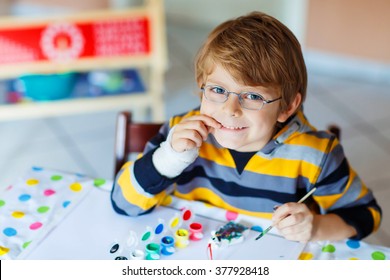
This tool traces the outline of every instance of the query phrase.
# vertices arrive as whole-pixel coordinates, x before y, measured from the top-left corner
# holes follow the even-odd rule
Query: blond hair
[[[305,98],[307,85],[307,72],[300,44],[295,36],[286,26],[276,19],[270,16],[260,12],[252,12],[250,14],[226,21],[215,28],[209,35],[207,39],[199,51],[195,60],[195,67],[196,81],[200,87],[212,72],[215,64],[218,64],[225,68],[237,81],[249,86],[261,86],[274,87],[280,92],[282,99],[280,104],[280,110],[285,110],[289,104],[293,101],[297,93],[302,94],[302,103]]]

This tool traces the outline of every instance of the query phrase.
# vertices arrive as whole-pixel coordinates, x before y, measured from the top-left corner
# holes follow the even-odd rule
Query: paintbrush
[[[301,203],[305,201],[311,194],[315,192],[316,188],[315,186],[313,189],[312,189],[304,196],[297,202],[300,203]],[[270,226],[262,232],[261,232],[259,236],[257,236],[255,240],[258,240],[259,239],[270,231],[273,227],[272,225]]]

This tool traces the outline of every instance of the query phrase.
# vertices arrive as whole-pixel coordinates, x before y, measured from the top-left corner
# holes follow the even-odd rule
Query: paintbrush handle
[[[311,194],[315,192],[316,188],[315,186],[313,189],[312,189],[304,196],[297,202],[300,203],[301,203],[305,201]],[[258,240],[259,239],[270,231],[273,227],[272,225],[270,226],[258,235],[255,240]]]
[[[257,236],[255,240],[258,240],[259,239],[267,233],[274,227],[272,225],[270,226],[262,232],[258,235],[260,236]]]
[[[307,194],[298,201],[298,203],[301,203],[305,201],[310,195],[316,191],[316,187],[314,187],[314,188],[310,190]]]

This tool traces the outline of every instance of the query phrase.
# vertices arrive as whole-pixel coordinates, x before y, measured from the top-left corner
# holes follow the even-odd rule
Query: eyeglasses
[[[201,87],[202,92],[207,100],[218,103],[222,103],[226,102],[230,94],[234,94],[238,96],[241,107],[246,109],[253,110],[261,110],[265,104],[269,104],[276,101],[281,99],[282,97],[277,98],[272,100],[266,100],[263,96],[258,93],[252,92],[245,92],[237,93],[228,91],[224,88],[220,86],[212,85],[207,85]]]

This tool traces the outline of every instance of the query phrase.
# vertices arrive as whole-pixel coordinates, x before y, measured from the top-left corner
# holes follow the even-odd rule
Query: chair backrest
[[[341,140],[341,130],[339,126],[335,124],[330,124],[332,125],[328,125],[328,131],[332,133],[337,137],[340,142]]]
[[[145,145],[151,138],[157,134],[163,123],[132,123],[132,116],[131,112],[124,111],[119,113],[117,119],[116,127],[115,148],[115,159],[114,176],[118,173],[121,167],[127,162],[129,154],[134,153],[140,153],[144,151]]]

